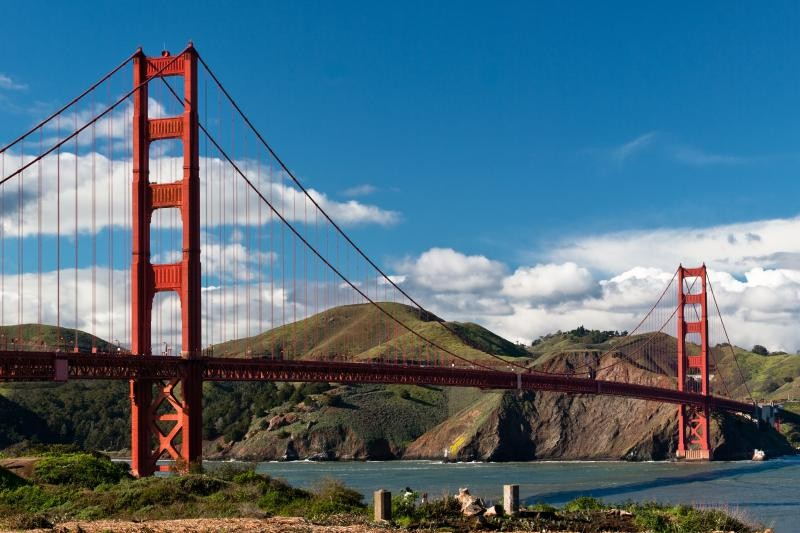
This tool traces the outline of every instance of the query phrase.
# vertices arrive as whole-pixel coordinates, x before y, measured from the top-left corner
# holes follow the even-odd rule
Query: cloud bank
[[[800,252],[800,217],[696,228],[692,227],[622,232],[582,237],[562,242],[542,254],[544,261],[535,264],[518,266],[513,271],[503,263],[481,255],[466,255],[451,249],[434,248],[395,265],[405,287],[433,311],[449,319],[477,322],[510,339],[527,343],[541,335],[582,325],[599,329],[631,330],[647,312],[670,281],[679,263],[689,266],[706,265],[732,342],[746,347],[761,343],[772,350],[797,351],[800,346]],[[719,331],[714,342],[724,341]]]

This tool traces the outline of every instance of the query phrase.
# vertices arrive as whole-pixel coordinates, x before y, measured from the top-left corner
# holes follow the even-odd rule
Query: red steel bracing
[[[145,378],[131,380],[132,422],[132,470],[136,476],[151,475],[157,468],[157,461],[166,456],[185,465],[200,462],[202,449],[201,410],[202,377],[200,367],[193,362],[201,353],[200,189],[199,178],[197,55],[191,44],[174,62],[166,52],[161,58],[147,58],[140,49],[134,57],[134,84],[133,127],[133,200],[132,204],[133,234],[131,301],[132,319],[132,353],[143,356],[151,355],[152,309],[155,293],[172,290],[178,294],[181,306],[182,358],[187,360],[180,373],[165,383]],[[152,212],[162,208],[179,208],[181,215],[183,236],[181,262],[172,264],[152,265],[150,258],[150,235]],[[148,79],[160,72],[160,76],[184,76],[183,114],[176,117],[149,119],[148,111]],[[183,176],[171,184],[152,185],[149,181],[149,143],[162,139],[181,139],[183,147]]]
[[[707,295],[707,273],[705,265],[698,268],[687,268],[680,266],[678,270],[678,316],[677,325],[678,391],[696,393],[706,397],[710,396],[709,383],[709,357]],[[677,457],[692,460],[711,460],[711,451],[709,433],[710,406],[707,402],[703,404],[681,404],[678,410],[678,429],[679,433]],[[699,335],[699,354],[691,353],[687,348],[686,336],[691,334]],[[699,278],[701,291],[692,293],[684,282],[688,278]],[[687,318],[686,305],[691,308],[690,316]]]
[[[60,364],[69,379],[105,380],[112,379],[160,380],[165,382],[161,395],[167,402],[175,380],[192,371],[197,371],[202,379],[208,381],[261,381],[407,384],[470,387],[490,389],[551,391],[572,394],[587,394],[629,397],[693,407],[706,407],[731,412],[752,414],[752,404],[715,396],[648,385],[588,379],[574,376],[534,373],[523,373],[480,368],[440,367],[423,364],[360,363],[333,361],[289,360],[268,357],[252,359],[206,357],[194,360],[159,356],[98,354],[93,355],[58,352],[6,351],[0,359],[0,381],[56,381]]]
[[[708,415],[711,409],[750,413],[751,405],[709,395],[709,350],[705,268],[680,269],[678,304],[659,308],[665,293],[674,294],[668,287],[634,332],[649,320],[659,326],[650,338],[630,345],[632,350],[600,370],[613,379],[609,369],[635,356],[656,372],[663,371],[658,333],[678,314],[679,390],[631,383],[583,378],[572,372],[566,374],[539,372],[495,355],[502,366],[496,368],[452,352],[395,317],[378,299],[389,300],[387,289],[393,291],[395,301],[416,305],[420,321],[428,313],[376,266],[334,222],[278,158],[209,69],[207,73],[276,163],[277,177],[268,169],[268,194],[261,180],[260,159],[255,171],[237,154],[247,154],[247,138],[239,143],[232,117],[230,156],[198,119],[198,62],[203,62],[191,45],[179,55],[148,58],[139,50],[134,56],[134,88],[80,128],[75,115],[74,132],[61,140],[60,115],[57,124],[60,141],[28,162],[22,157],[17,170],[6,176],[3,151],[0,185],[18,175],[17,193],[22,195],[23,172],[53,152],[58,159],[56,185],[60,192],[60,149],[73,139],[78,154],[78,134],[91,127],[94,163],[95,123],[133,95],[133,128],[125,132],[132,135],[132,298],[131,339],[130,350],[89,354],[79,353],[65,353],[66,346],[25,345],[19,334],[0,350],[0,381],[63,381],[67,379],[122,379],[131,381],[133,469],[138,476],[155,472],[158,458],[173,459],[185,465],[201,460],[201,381],[313,381],[355,383],[397,383],[555,391],[564,393],[618,395],[681,405],[679,453],[688,458],[708,458]],[[269,256],[269,329],[307,317],[310,309],[318,312],[317,288],[309,288],[308,274],[317,264],[325,274],[322,308],[365,302],[377,307],[381,319],[352,334],[335,352],[315,354],[325,359],[314,361],[291,360],[317,345],[293,328],[287,343],[277,347],[275,336],[261,356],[245,352],[254,359],[201,358],[199,151],[198,129],[219,152],[218,164],[227,161],[236,184],[230,189],[218,178],[221,225],[226,226],[225,194],[233,194],[233,213],[238,213],[239,185],[257,201],[260,236],[262,207],[267,208],[270,246],[280,241],[280,254]],[[153,357],[151,344],[153,297],[160,291],[174,291],[181,301],[182,357]],[[156,209],[179,208],[183,232],[181,261],[170,264],[151,264],[151,217]],[[178,138],[183,142],[183,173],[172,183],[150,183],[149,143]],[[183,109],[177,117],[148,117],[148,82],[161,80]],[[388,322],[395,330],[409,332],[412,340],[404,345],[388,346],[383,362],[344,363],[361,346],[389,341]],[[293,195],[289,211],[272,189],[280,183],[280,172],[285,172],[304,195]],[[241,255],[233,253],[233,330],[237,338],[238,283]],[[274,308],[276,287],[294,296],[279,311]],[[168,76],[184,76],[184,95],[179,95],[167,81]],[[687,352],[687,336],[700,336],[700,354]],[[249,196],[245,196],[245,242],[250,244]],[[316,228],[318,218],[326,225],[324,247]],[[225,341],[225,290],[219,312]],[[259,294],[263,294],[261,254],[258,256]],[[338,280],[351,289],[349,297],[337,289]],[[97,321],[93,280],[92,325]],[[313,224],[307,210],[312,207],[314,232],[299,230]],[[694,321],[686,321],[685,310],[693,308]],[[280,222],[280,236],[274,235],[273,221]],[[698,295],[685,286],[702,285]],[[264,330],[259,302],[259,332]],[[74,177],[77,191],[78,169],[76,156]],[[18,306],[18,324],[22,324],[21,302]],[[222,246],[218,276],[222,279]],[[60,309],[57,305],[57,323],[61,325]],[[246,308],[248,336],[250,307]],[[76,199],[75,214],[77,232],[78,207]],[[75,235],[76,271],[78,239]],[[304,257],[296,257],[301,244]],[[21,276],[16,290],[22,294]],[[504,371],[514,365],[518,373]],[[281,264],[276,273],[275,256]]]

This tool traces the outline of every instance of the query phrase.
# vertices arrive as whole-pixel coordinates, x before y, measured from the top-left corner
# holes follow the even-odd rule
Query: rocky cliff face
[[[674,457],[677,439],[676,406],[631,399],[527,392],[486,392],[467,390],[461,394],[474,399],[459,409],[452,390],[407,388],[400,394],[380,386],[348,388],[327,393],[339,405],[310,409],[306,406],[298,410],[270,417],[255,425],[243,440],[216,451],[215,456],[254,460],[302,459],[334,460],[367,459],[377,460],[397,458],[466,461],[576,460],[666,460]],[[712,424],[712,446],[715,459],[749,459],[754,448],[765,449],[770,456],[792,453],[792,449],[778,433],[771,429],[760,429],[751,422],[732,415],[715,415]],[[275,424],[276,417],[289,423]],[[385,415],[384,410],[393,410],[395,415]]]
[[[675,406],[624,398],[564,395],[546,392],[488,392],[479,390],[414,386],[324,386],[301,396],[279,394],[277,390],[260,396],[249,390],[206,385],[206,427],[220,427],[207,435],[205,457],[274,460],[283,458],[354,459],[414,458],[464,460],[565,460],[598,459],[658,460],[674,457],[677,434]],[[622,337],[614,332],[603,332],[599,339],[583,328],[584,337],[575,337],[571,332],[548,335],[529,352],[476,325],[452,323],[447,330],[431,316],[422,316],[412,308],[388,303],[383,305],[414,329],[470,360],[497,362],[488,354],[502,354],[522,365],[548,372],[569,373],[595,369],[598,378],[674,388],[676,340],[668,335]],[[0,445],[31,439],[48,441],[67,437],[84,445],[117,449],[126,446],[128,401],[124,383],[75,383],[56,387],[51,384],[8,386],[0,400],[0,441]],[[285,325],[252,338],[233,341],[215,347],[215,355],[240,356],[248,350],[311,359],[335,352],[350,360],[367,361],[386,356],[416,341],[404,329],[379,327],[383,315],[372,306],[352,305],[327,310],[298,324]],[[750,458],[753,448],[765,449],[770,456],[793,451],[775,431],[760,431],[754,424],[737,417],[718,415],[712,423],[712,439],[715,456],[722,459]],[[793,360],[786,364],[773,357],[771,366],[753,356],[747,365],[769,375],[760,381],[751,379],[751,385],[771,381],[777,360],[782,382],[797,374]],[[26,332],[57,338],[57,328],[24,326]],[[730,347],[715,347],[717,361],[733,356]],[[65,413],[71,416],[75,429],[64,424]],[[724,380],[730,385],[742,376],[730,375]],[[380,331],[382,335],[361,335],[362,330]],[[647,346],[647,357],[641,357],[643,343]],[[306,333],[298,343],[298,330]],[[92,340],[84,334],[81,342]],[[712,390],[720,384],[712,380]]]

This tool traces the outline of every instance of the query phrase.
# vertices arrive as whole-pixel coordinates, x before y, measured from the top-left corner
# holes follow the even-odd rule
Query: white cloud
[[[668,160],[685,165],[698,167],[722,165],[731,165],[747,163],[751,158],[738,155],[715,153],[672,140],[666,135],[652,131],[643,134],[629,141],[603,152],[604,157],[608,157],[612,161],[620,164],[632,160],[644,152],[649,151],[656,155]]]
[[[526,299],[531,300],[542,300],[567,299],[583,295],[592,290],[595,285],[591,273],[586,269],[572,262],[568,262],[561,264],[539,264],[533,267],[520,267],[510,276],[503,280],[502,293],[516,300]]]
[[[41,231],[54,234],[58,225],[58,199],[61,199],[61,234],[71,234],[75,228],[75,196],[77,191],[78,231],[82,233],[91,232],[94,223],[99,231],[110,225],[129,226],[131,218],[129,200],[131,169],[130,160],[114,157],[110,160],[104,152],[81,153],[78,157],[66,147],[60,155],[53,153],[27,169],[22,175],[22,236],[35,235],[39,230],[38,180],[41,173],[42,185],[41,205],[42,215]],[[261,207],[262,222],[269,218],[270,210],[239,176],[229,169],[223,173],[228,164],[217,158],[202,158],[200,162],[202,206],[201,223],[207,227],[235,224],[254,227],[259,223],[258,212]],[[289,221],[314,225],[315,207],[302,191],[288,183],[286,174],[261,172],[255,161],[239,161],[239,166],[268,201]],[[338,202],[327,197],[324,193],[311,189],[308,194],[338,223],[345,226],[372,224],[387,226],[398,223],[401,218],[398,212],[353,200]],[[0,199],[5,200],[0,209],[0,221],[7,235],[17,235],[20,175],[0,186]],[[182,158],[164,155],[150,159],[150,180],[154,183],[170,183],[181,177]],[[6,176],[33,160],[33,156],[10,152],[0,155]],[[95,195],[95,219],[91,215],[93,190]],[[205,193],[213,197],[205,211]]]
[[[656,132],[648,132],[613,149],[611,152],[612,159],[618,162],[624,162],[634,157],[652,144],[656,136]]]
[[[343,190],[341,194],[348,197],[356,197],[367,196],[375,193],[378,189],[374,185],[368,184],[362,184]]]
[[[333,220],[346,225],[356,225],[368,223],[376,224],[386,226],[394,225],[400,221],[400,215],[397,211],[385,210],[376,206],[364,204],[354,200],[343,202],[337,202],[329,199],[325,194],[311,189],[309,193],[321,207],[325,211],[333,218]]]
[[[500,288],[506,268],[502,263],[490,260],[480,255],[468,256],[449,248],[432,248],[415,259],[406,259],[398,268],[401,274],[408,276],[415,285],[438,292],[466,292],[490,289],[496,290]]]
[[[0,73],[0,89],[7,90],[24,90],[28,88],[27,85],[16,81],[7,75]]]
[[[744,157],[732,155],[711,153],[703,150],[686,146],[677,146],[672,149],[671,155],[677,161],[693,166],[729,165],[745,163],[748,160]]]
[[[433,312],[449,320],[468,320],[477,322],[512,340],[529,341],[541,335],[582,325],[597,329],[632,330],[673,280],[680,259],[687,266],[700,265],[704,256],[709,258],[709,275],[729,334],[733,343],[746,347],[761,343],[772,350],[796,351],[800,346],[800,330],[795,326],[800,318],[800,247],[793,236],[800,232],[800,219],[766,221],[708,228],[659,230],[594,236],[556,248],[549,256],[563,262],[521,266],[508,276],[506,265],[483,256],[466,256],[454,250],[433,248],[414,259],[408,259],[397,268],[405,277],[402,284]],[[665,293],[663,303],[644,327],[658,330],[669,318],[677,298],[677,289],[674,282]],[[712,344],[727,341],[717,320],[712,298],[709,302],[712,318]],[[667,325],[665,331],[674,335],[674,318]]]
[[[576,238],[557,246],[546,254],[553,261],[573,261],[591,269],[611,273],[623,272],[635,265],[671,270],[681,263],[688,266],[698,265],[704,262],[715,269],[739,274],[756,267],[774,268],[787,263],[800,268],[800,241],[796,237],[800,232],[800,217],[785,219],[775,219],[698,228],[691,227],[622,232]]]

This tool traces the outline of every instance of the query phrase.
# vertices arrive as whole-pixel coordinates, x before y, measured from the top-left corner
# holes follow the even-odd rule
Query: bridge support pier
[[[181,470],[185,470],[202,459],[202,368],[197,360],[201,353],[200,199],[197,58],[194,48],[190,45],[181,55],[172,57],[165,51],[161,57],[147,58],[141,50],[134,56],[134,87],[138,87],[133,94],[133,180],[132,213],[133,217],[132,292],[132,352],[136,355],[152,355],[151,337],[152,307],[155,294],[162,291],[173,291],[178,294],[181,306],[182,333],[181,356],[184,360],[179,377],[168,381],[134,379],[131,383],[132,418],[132,469],[135,476],[146,476],[164,468],[156,466],[159,459],[172,459]],[[162,208],[176,208],[180,210],[182,226],[182,256],[179,262],[153,265],[150,256],[150,225],[153,211]],[[148,117],[148,81],[156,76],[180,76],[184,78],[184,110],[180,116],[152,119]],[[183,145],[183,174],[172,183],[154,184],[149,183],[149,143],[163,139],[180,139]]]
[[[678,271],[677,348],[678,363],[677,368],[678,390],[709,395],[709,352],[707,302],[707,273],[705,265],[698,268],[686,268],[681,265]],[[688,405],[681,405],[678,410],[678,442],[677,457],[689,460],[712,460],[709,430],[710,432],[710,407],[708,403],[703,407]],[[687,346],[687,338],[690,334],[694,343],[699,344],[699,354],[693,345],[690,351]],[[700,282],[700,290],[693,288]],[[692,283],[687,283],[687,279],[692,279]]]

